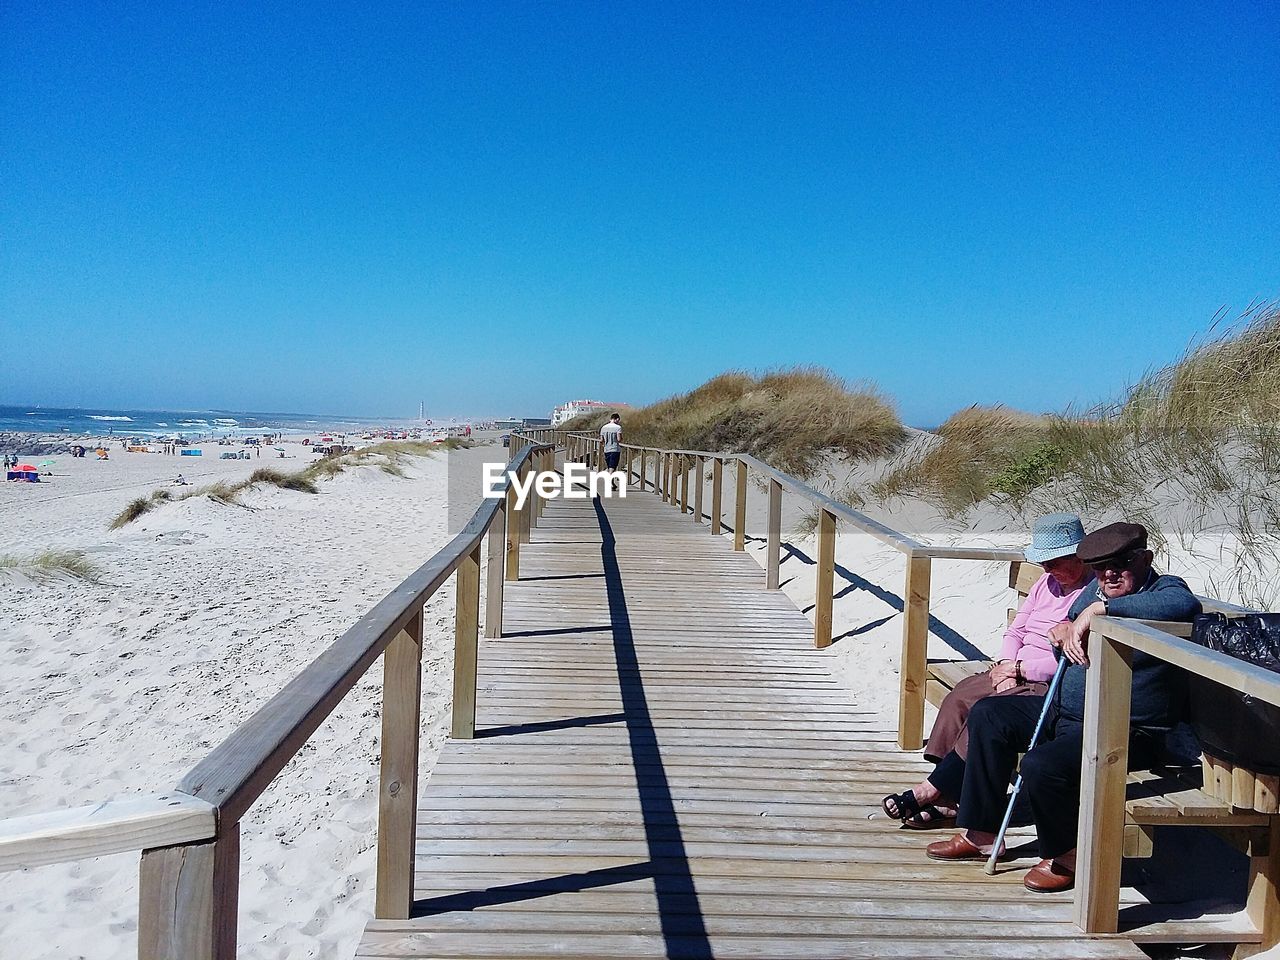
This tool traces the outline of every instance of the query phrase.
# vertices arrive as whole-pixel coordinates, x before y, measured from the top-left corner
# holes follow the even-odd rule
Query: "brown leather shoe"
[[[1024,884],[1027,889],[1034,892],[1059,892],[1071,889],[1074,885],[1075,876],[1074,871],[1067,870],[1050,859],[1045,859],[1029,870],[1024,879]]]
[[[932,842],[926,848],[926,855],[931,859],[943,861],[985,861],[988,857],[961,832],[948,840]]]

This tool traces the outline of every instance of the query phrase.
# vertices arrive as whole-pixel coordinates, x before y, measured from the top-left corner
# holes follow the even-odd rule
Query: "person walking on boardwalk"
[[[991,852],[1006,807],[1008,789],[1020,752],[1027,751],[1020,768],[1038,839],[1041,862],[1027,873],[1023,884],[1034,892],[1056,892],[1074,886],[1089,628],[1095,615],[1187,622],[1202,610],[1199,601],[1180,577],[1155,573],[1144,526],[1115,522],[1083,538],[1076,554],[1096,575],[1071,606],[1067,620],[1051,629],[1049,639],[1069,661],[1048,713],[1039,743],[1027,750],[1045,703],[1045,697],[989,697],[975,702],[968,717],[969,749],[963,763],[946,765],[954,780],[942,792],[960,798],[957,824],[963,831],[951,839],[929,844],[925,851],[931,859],[985,861]],[[1180,716],[1186,677],[1175,666],[1152,655],[1134,652],[1131,703],[1131,767],[1142,768],[1155,751],[1152,735],[1164,736]]]
[[[600,433],[603,449],[606,468],[611,471],[617,471],[620,459],[620,450],[622,431],[619,414],[613,412],[609,421],[601,429]]]

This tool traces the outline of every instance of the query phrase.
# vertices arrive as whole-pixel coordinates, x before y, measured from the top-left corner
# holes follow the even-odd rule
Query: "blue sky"
[[[1149,367],[1172,360],[1218,311],[1280,296],[1280,70],[1280,14],[1275,4],[739,4],[639,3],[189,4],[7,3],[0,20],[0,402],[139,407],[213,407],[381,415],[473,413],[539,413],[571,395],[646,402],[693,386],[721,370],[815,363],[881,384],[909,422],[928,426],[973,401],[1044,410],[1108,396]]]

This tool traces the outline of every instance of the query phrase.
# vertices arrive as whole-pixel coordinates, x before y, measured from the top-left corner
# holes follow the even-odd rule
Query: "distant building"
[[[542,418],[524,417],[521,422],[523,427],[530,428],[544,427],[551,426],[551,421],[546,418]]]
[[[518,430],[523,424],[523,420],[516,418],[506,418],[493,421],[494,429],[503,430]]]
[[[578,416],[597,412],[607,409],[628,409],[630,405],[622,403],[606,402],[594,400],[573,400],[558,406],[554,409],[551,419],[551,426],[557,427]]]

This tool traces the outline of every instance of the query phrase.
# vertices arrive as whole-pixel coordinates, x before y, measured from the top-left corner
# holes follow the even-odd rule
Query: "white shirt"
[[[621,424],[610,422],[601,427],[600,437],[604,444],[603,449],[605,453],[616,452],[620,452],[620,443],[622,431]]]

